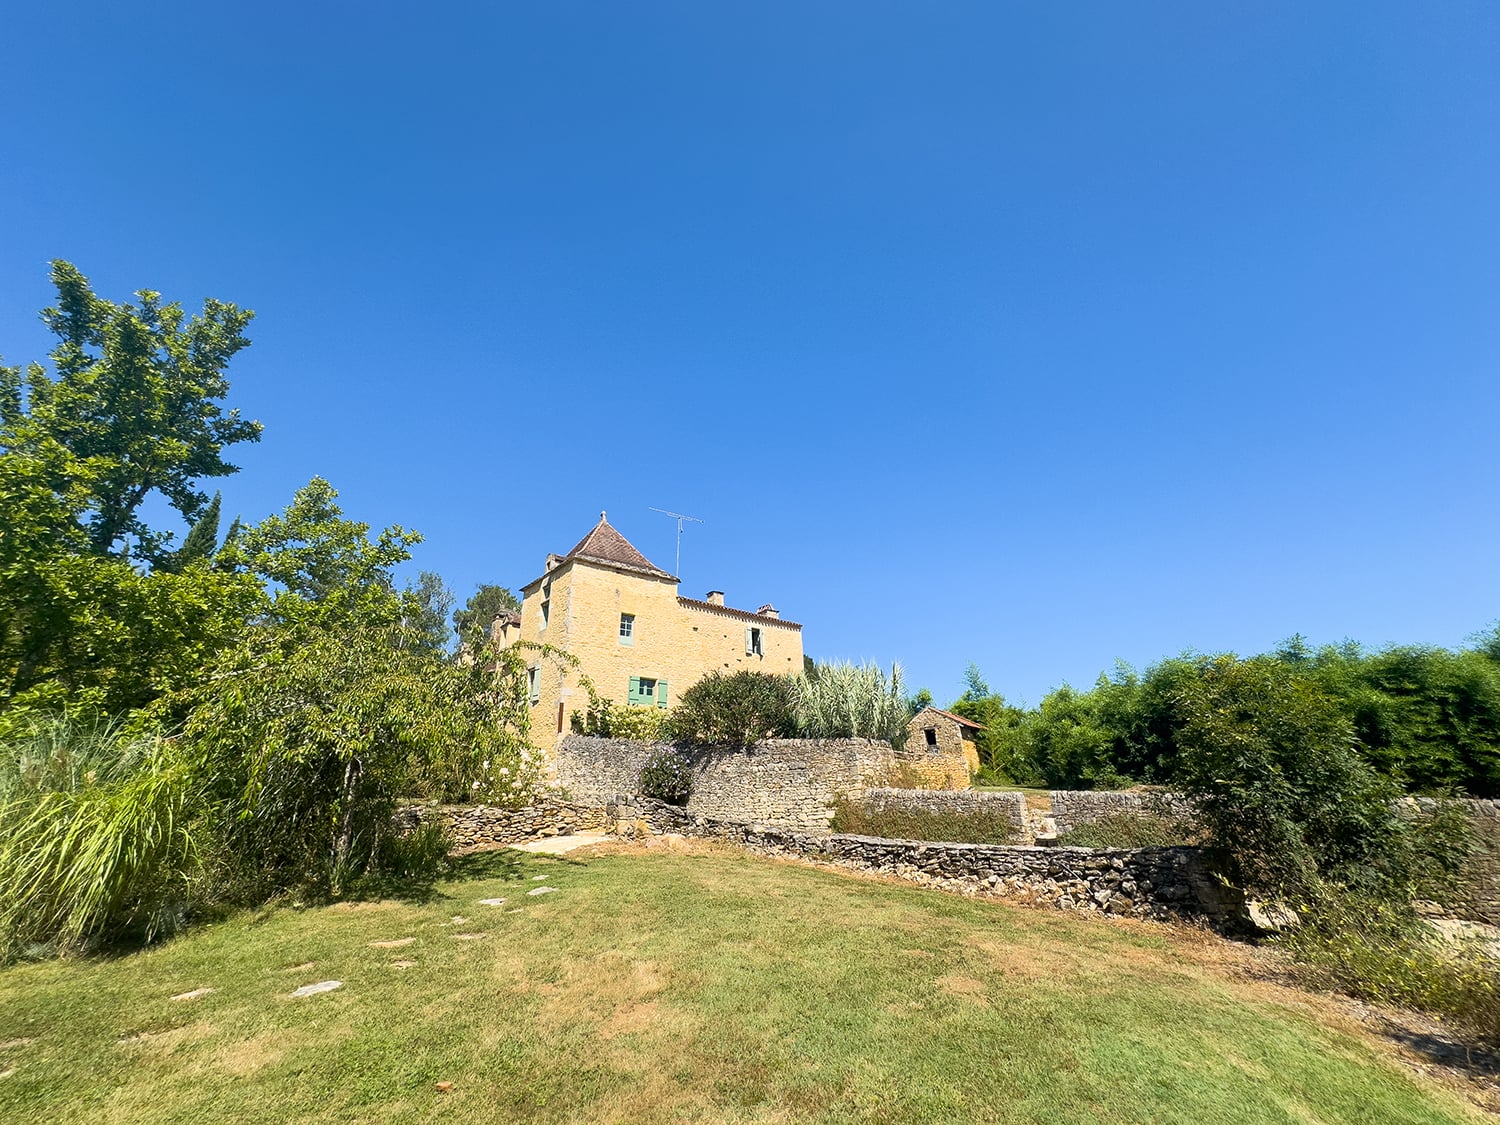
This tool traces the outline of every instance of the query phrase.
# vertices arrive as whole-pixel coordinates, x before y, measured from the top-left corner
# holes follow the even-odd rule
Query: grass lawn
[[[0,1103],[0,1121],[212,1121],[1047,1122],[1436,1122],[1468,1119],[1470,1111],[1440,1087],[1422,1088],[1371,1045],[1318,1019],[1319,1003],[1221,973],[1206,951],[1213,943],[1158,928],[1019,909],[696,846],[608,851],[574,861],[501,852],[471,856],[433,898],[243,915],[147,951],[111,959],[27,964],[0,970]],[[330,977],[345,982],[340,991],[291,1000],[293,988]],[[169,999],[198,987],[216,990],[196,1000]],[[376,949],[368,943],[410,938],[410,945]]]

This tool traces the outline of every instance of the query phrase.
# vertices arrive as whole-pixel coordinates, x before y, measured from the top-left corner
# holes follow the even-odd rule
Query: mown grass
[[[246,914],[127,957],[18,965],[0,972],[0,1104],[0,1121],[232,1121],[1193,1122],[1438,1122],[1464,1119],[1465,1109],[1442,1089],[1424,1089],[1363,1042],[1279,1001],[1266,986],[1233,981],[1193,957],[1186,939],[1168,930],[1016,908],[697,847],[601,854],[575,862],[496,852],[467,859],[463,875],[429,899]],[[346,982],[340,992],[289,1000],[293,987],[326,977]],[[218,990],[198,1000],[173,1002],[170,996],[204,986]],[[369,941],[415,938],[403,948],[371,949]],[[524,892],[543,884],[559,891],[534,898]]]

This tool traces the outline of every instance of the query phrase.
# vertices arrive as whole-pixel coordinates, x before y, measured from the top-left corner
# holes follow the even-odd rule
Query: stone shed
[[[981,764],[975,740],[977,733],[985,729],[981,724],[953,713],[929,706],[916,714],[908,723],[906,741],[900,758],[903,764],[916,773],[922,785],[928,788],[965,789],[970,787],[972,775],[978,771]]]

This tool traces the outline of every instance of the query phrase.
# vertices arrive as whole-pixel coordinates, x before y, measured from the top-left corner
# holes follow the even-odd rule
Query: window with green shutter
[[[641,704],[641,682],[640,677],[632,676],[629,681],[627,701],[627,705],[633,706]]]
[[[667,697],[668,683],[665,679],[656,680],[656,707],[664,709],[668,706]]]

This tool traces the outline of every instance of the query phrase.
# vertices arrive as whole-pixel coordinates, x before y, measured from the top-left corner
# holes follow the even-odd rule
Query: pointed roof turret
[[[607,522],[606,513],[601,511],[599,522],[563,557],[563,562],[579,558],[640,571],[662,578],[673,579],[673,576],[655,566],[620,533]]]

